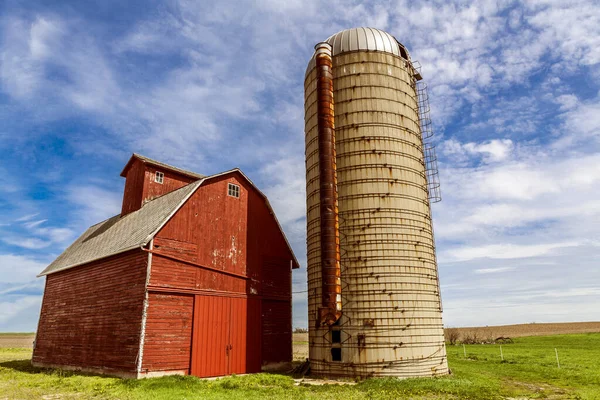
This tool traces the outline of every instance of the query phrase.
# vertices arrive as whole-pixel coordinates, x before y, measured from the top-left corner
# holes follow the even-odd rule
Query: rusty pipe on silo
[[[336,162],[334,111],[332,56],[332,46],[324,41],[315,45],[315,55],[317,75],[317,99],[319,171],[321,261],[322,285],[322,303],[317,320],[319,325],[333,325],[338,321],[342,313],[341,294],[340,240],[339,231]]]

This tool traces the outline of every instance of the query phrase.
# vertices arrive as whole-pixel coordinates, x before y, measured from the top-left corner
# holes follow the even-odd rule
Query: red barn
[[[239,169],[205,177],[134,154],[121,174],[126,180],[121,214],[92,226],[39,275],[47,277],[32,362],[37,366],[67,368],[127,377],[142,377],[169,374],[190,374],[202,377],[258,372],[266,365],[292,361],[291,316],[291,269],[300,267],[266,198]]]

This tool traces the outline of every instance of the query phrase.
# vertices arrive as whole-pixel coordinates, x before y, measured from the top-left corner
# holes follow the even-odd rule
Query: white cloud
[[[478,154],[482,153],[486,155],[489,161],[502,161],[509,157],[510,153],[513,148],[513,143],[510,139],[506,139],[498,140],[495,139],[488,142],[483,143],[479,144],[473,143],[468,143],[464,145],[465,150],[470,153]]]
[[[293,159],[288,158],[278,160],[265,166],[260,171],[264,181],[270,182],[270,186],[265,189],[265,193],[276,211],[281,223],[286,224],[293,222],[305,217],[306,213],[306,203],[305,188],[306,190],[304,163],[302,159]]]
[[[54,56],[53,48],[60,40],[63,33],[63,29],[61,21],[55,18],[47,17],[38,17],[30,23],[20,19],[9,19],[4,26],[4,48],[0,54],[0,81],[4,89],[12,95],[18,98],[27,98],[33,95],[43,83],[46,72],[45,63],[49,57]]]
[[[13,223],[11,232],[3,235],[0,240],[10,245],[22,248],[34,250],[43,249],[48,247],[53,244],[62,244],[73,238],[73,232],[70,228],[47,227],[42,225],[48,221],[47,219],[39,220],[31,220],[36,216],[40,214],[38,213],[19,218],[15,221],[20,221],[22,229]],[[6,226],[10,226],[8,223]]]
[[[461,160],[465,160],[468,156],[475,155],[482,155],[485,162],[494,162],[503,161],[509,157],[513,149],[514,145],[510,139],[494,139],[486,142],[478,143],[471,142],[463,144],[460,143],[454,139],[450,139],[442,143],[441,150],[448,156],[457,157]]]
[[[46,247],[50,246],[51,242],[49,241],[36,238],[11,237],[10,237],[2,238],[2,241],[10,245],[27,249],[33,250],[46,248]]]
[[[553,243],[529,245],[509,244],[495,244],[476,247],[467,246],[454,248],[443,253],[440,257],[447,262],[452,261],[464,261],[482,258],[509,259],[516,259],[546,255],[557,249],[568,247],[579,246],[578,242],[565,242],[563,243]]]
[[[549,36],[556,47],[552,49],[555,53],[559,53],[566,60],[584,65],[596,64],[600,62],[600,14],[595,4],[591,2],[578,1],[574,3],[553,3],[542,9],[527,18],[528,23]]]
[[[3,282],[0,286],[0,296],[13,295],[21,295],[25,292],[29,293],[32,292],[36,292],[41,293],[44,289],[44,279],[38,279],[29,282],[24,284],[16,284]]]
[[[23,255],[7,254],[0,254],[0,276],[2,276],[2,283],[26,283],[35,280],[36,275],[42,271],[47,266],[47,262],[42,262]]]
[[[122,194],[104,189],[97,186],[83,185],[70,187],[68,193],[68,198],[71,203],[77,207],[76,219],[79,230],[83,230],[92,225],[105,220],[121,212],[122,198]]]
[[[40,214],[38,213],[34,213],[32,214],[25,215],[21,217],[20,217],[15,220],[17,222],[21,222],[28,221],[34,218]]]
[[[27,229],[31,229],[36,227],[48,221],[47,219],[42,219],[44,220],[39,220],[27,222],[28,223],[23,224]]]
[[[516,267],[498,267],[496,268],[486,268],[476,269],[473,273],[480,274],[492,274],[504,272],[508,271],[512,271],[516,269]]]
[[[589,140],[589,136],[600,136],[600,101],[597,100],[593,102],[581,104],[576,108],[576,101],[571,101],[569,108],[570,112],[566,114],[565,127],[570,127],[571,130],[583,136],[581,139],[585,140]]]
[[[560,108],[562,111],[571,110],[575,108],[578,104],[579,103],[579,99],[575,95],[571,94],[562,94],[564,95],[559,95],[555,100],[559,105],[560,103]]]
[[[20,296],[16,298],[9,298],[7,299],[0,297],[0,331],[7,332],[34,332],[37,328],[37,322],[41,305],[42,295],[38,296]]]

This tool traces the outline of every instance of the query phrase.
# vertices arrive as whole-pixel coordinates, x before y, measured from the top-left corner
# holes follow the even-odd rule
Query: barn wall
[[[290,303],[285,301],[278,301],[263,299],[262,304],[262,329],[263,333],[262,342],[262,354],[263,364],[286,362],[292,361],[292,343],[291,310]]]
[[[146,371],[175,371],[188,372],[190,360],[192,324],[194,299],[193,295],[183,295],[163,293],[149,293],[148,304],[142,368],[142,373]]]
[[[264,198],[257,191],[250,191],[248,197],[248,229],[247,233],[248,239],[248,254],[247,263],[250,265],[256,265],[261,264],[263,256],[278,257],[283,259],[287,259],[288,266],[293,257],[279,228],[274,217],[267,206]],[[289,268],[286,273],[290,273]]]
[[[207,270],[191,263],[187,263],[162,256],[156,251],[153,256],[149,288],[156,290],[160,289],[172,291],[201,291],[218,292],[232,294],[244,295],[246,284],[245,279],[235,276],[228,276],[216,271]]]
[[[40,318],[32,360],[35,366],[65,366],[112,373],[135,373],[139,344],[145,287],[147,255],[140,250],[135,250],[82,266],[48,275],[46,279],[46,284]]]
[[[291,283],[291,261],[293,257],[279,228],[264,199],[257,192],[253,191],[249,193],[248,208],[248,264],[250,268],[249,273],[254,279],[248,281],[250,291],[257,281],[260,285],[259,292],[262,299],[262,364],[292,361],[292,306]]]

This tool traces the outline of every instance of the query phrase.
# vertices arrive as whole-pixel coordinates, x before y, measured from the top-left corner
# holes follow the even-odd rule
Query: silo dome
[[[410,56],[404,46],[397,41],[395,37],[388,33],[379,29],[364,27],[360,27],[341,31],[329,37],[325,42],[331,45],[332,49],[332,56],[348,52],[361,51],[375,51],[388,53],[410,60]],[[315,59],[314,54],[307,66],[306,74],[315,67]]]
[[[389,376],[407,377],[444,375],[448,373],[443,331],[441,300],[430,206],[432,175],[427,155],[430,150],[424,142],[428,130],[423,98],[417,85],[421,77],[404,46],[388,33],[374,28],[354,28],[337,33],[317,45],[315,53],[309,61],[305,77],[305,146],[307,190],[307,262],[309,313],[309,357],[312,373],[317,375],[358,377]]]

